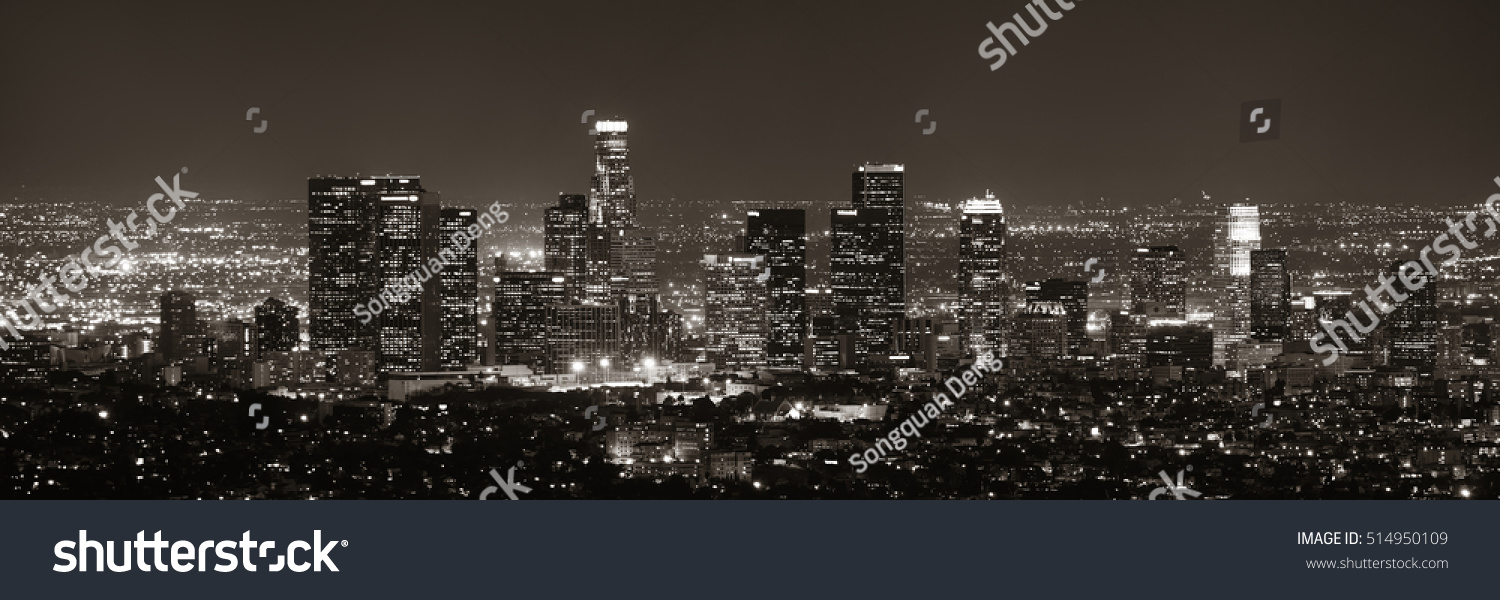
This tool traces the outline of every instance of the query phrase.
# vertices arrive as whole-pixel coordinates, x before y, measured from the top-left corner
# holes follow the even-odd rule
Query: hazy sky
[[[214,197],[253,199],[306,197],[305,177],[317,174],[414,173],[449,200],[549,201],[557,192],[585,192],[592,167],[591,138],[579,115],[588,109],[629,119],[638,195],[649,199],[848,200],[850,166],[868,160],[905,162],[909,194],[961,199],[993,188],[1006,203],[1058,204],[1107,198],[1117,205],[1212,195],[1260,202],[1381,201],[1479,202],[1495,191],[1500,169],[1500,2],[1153,1],[1083,0],[994,72],[976,50],[997,22],[1025,9],[1023,2],[800,2],[510,2],[9,3],[0,24],[0,190],[25,198],[56,189],[135,206],[155,190],[152,178],[189,167],[183,187]],[[1263,98],[1282,98],[1281,140],[1246,144],[1237,141],[1240,103]],[[913,115],[924,107],[939,126],[926,137]]]

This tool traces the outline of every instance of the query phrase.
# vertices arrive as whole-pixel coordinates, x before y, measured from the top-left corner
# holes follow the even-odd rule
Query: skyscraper
[[[1069,318],[1068,309],[1060,302],[1039,301],[1028,303],[1026,307],[1017,317],[1019,338],[1011,349],[1012,356],[1029,358],[1035,360],[1054,360],[1067,355],[1069,351]]]
[[[510,271],[497,268],[494,308],[496,363],[504,365],[526,365],[539,372],[547,366],[548,307],[567,303],[566,278],[559,273]]]
[[[1054,304],[1060,307],[1065,320],[1067,354],[1078,354],[1087,343],[1088,303],[1089,295],[1088,282],[1055,278],[1039,282],[1030,282],[1026,285],[1027,303],[1045,303]]]
[[[441,208],[438,230],[445,248],[452,250],[454,260],[444,267],[438,278],[439,290],[441,342],[439,350],[439,368],[443,370],[461,370],[479,361],[478,348],[478,266],[477,257],[479,244],[478,240],[466,245],[456,245],[449,243],[455,233],[477,226],[477,210],[465,208]]]
[[[387,371],[433,371],[438,369],[438,358],[442,335],[440,283],[429,268],[429,257],[438,257],[440,206],[437,194],[423,191],[418,193],[381,195],[377,239],[379,273],[377,289],[398,287],[413,271],[429,275],[420,292],[408,295],[404,302],[394,299],[374,320],[378,325],[378,338],[382,367]]]
[[[855,334],[854,362],[861,365],[870,353],[888,352],[891,348],[895,327],[905,313],[904,213],[905,209],[904,165],[867,163],[853,171],[852,209],[832,209],[830,266],[835,316],[833,330],[816,332],[821,336]]]
[[[1006,255],[1006,225],[1002,204],[987,190],[984,199],[974,198],[964,202],[960,215],[959,272],[959,308],[960,332],[965,350],[969,354],[981,354],[991,349],[1004,349],[1007,286],[1008,282]]]
[[[197,316],[195,295],[182,291],[175,290],[164,293],[160,298],[160,346],[162,355],[169,364],[185,360],[198,354],[200,349],[201,332]]]
[[[768,363],[773,367],[794,368],[802,366],[805,339],[808,335],[808,312],[806,290],[807,237],[805,223],[805,211],[798,209],[776,210],[761,209],[748,211],[745,253],[765,256],[770,273],[769,287],[770,303],[767,314],[768,337],[766,354]]]
[[[276,298],[268,298],[265,302],[255,307],[255,356],[265,352],[295,350],[298,341],[300,325],[298,316],[300,310]]]
[[[607,370],[619,358],[622,342],[622,331],[619,305],[586,303],[582,304],[554,304],[546,307],[548,368],[554,373],[578,372],[574,367],[593,373],[595,368]]]
[[[1251,272],[1250,253],[1260,248],[1260,223],[1258,207],[1254,205],[1235,204],[1225,207],[1224,217],[1215,230],[1213,276],[1216,303],[1214,311],[1214,347],[1213,366],[1225,366],[1227,359],[1229,346],[1239,342],[1250,335],[1250,280]]]
[[[855,366],[862,364],[870,353],[888,351],[896,321],[903,313],[893,309],[893,303],[899,296],[901,274],[890,262],[891,251],[900,246],[890,225],[892,218],[891,209],[879,208],[833,209],[831,217],[830,263],[834,318],[828,322],[833,329],[817,332],[818,336],[853,335],[855,344],[852,357]]]
[[[658,311],[660,287],[655,271],[657,250],[654,237],[643,235],[639,229],[625,229],[610,237],[609,264],[609,289],[608,300],[620,305],[625,338],[623,351],[632,358],[652,351],[651,330],[653,319]]]
[[[1402,292],[1406,296],[1390,315],[1385,337],[1388,346],[1390,367],[1415,370],[1420,374],[1429,375],[1433,373],[1437,361],[1438,335],[1443,323],[1437,305],[1437,284],[1433,273],[1420,268],[1401,273],[1404,263],[1398,262],[1392,265],[1389,272],[1399,282],[1409,280],[1420,283],[1416,290],[1406,287]]]
[[[906,310],[905,213],[905,179],[904,166],[899,164],[867,163],[858,167],[853,174],[852,206],[856,209],[881,209],[887,211],[885,223],[887,230],[883,244],[874,247],[877,253],[874,258],[886,279],[895,286],[877,294],[877,301],[886,305],[884,312],[893,322],[903,316]]]
[[[1290,279],[1286,263],[1287,254],[1285,249],[1267,249],[1251,251],[1251,274],[1250,287],[1251,309],[1251,336],[1262,342],[1281,342],[1288,338],[1291,303],[1290,290]]]
[[[309,178],[309,321],[312,350],[328,352],[349,349],[377,350],[378,321],[372,320],[362,324],[353,311],[356,305],[366,303],[378,293],[377,231],[381,196],[407,196],[422,193],[419,177],[401,176],[336,177]]]
[[[628,122],[618,119],[597,121],[595,127],[597,134],[595,145],[595,171],[592,178],[589,199],[590,222],[612,230],[636,228],[636,202],[629,160],[628,137]]]
[[[546,271],[557,273],[564,277],[568,300],[580,300],[584,298],[583,287],[588,268],[589,230],[589,201],[586,195],[559,194],[559,205],[545,209],[544,251]]]
[[[708,338],[707,358],[721,368],[732,370],[762,367],[767,365],[768,309],[771,305],[768,286],[772,276],[765,256],[740,253],[704,255],[705,281],[705,332]]]
[[[1177,246],[1155,246],[1137,249],[1132,261],[1131,286],[1131,312],[1145,315],[1149,318],[1178,320],[1185,319],[1186,291],[1186,277],[1184,271],[1184,256]]]

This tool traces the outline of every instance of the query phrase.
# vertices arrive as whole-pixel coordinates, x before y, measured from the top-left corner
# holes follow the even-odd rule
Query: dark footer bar
[[[0,585],[8,598],[154,597],[273,598],[996,598],[1019,594],[1066,598],[1209,597],[1394,598],[1487,593],[1497,560],[1495,502],[1099,502],[1063,501],[983,502],[926,501],[692,502],[651,501],[337,502],[2,501],[6,524],[0,543]]]

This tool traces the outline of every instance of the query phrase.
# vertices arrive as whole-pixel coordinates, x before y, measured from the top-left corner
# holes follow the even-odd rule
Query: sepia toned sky
[[[629,119],[638,196],[708,200],[848,200],[850,167],[864,161],[905,162],[909,195],[963,199],[992,188],[1007,204],[1056,205],[1084,202],[1125,206],[1200,196],[1268,203],[1421,201],[1437,204],[1475,203],[1500,190],[1491,180],[1500,175],[1500,2],[1082,0],[993,72],[976,50],[990,33],[985,24],[1025,10],[1020,0],[973,2],[462,2],[88,3],[7,3],[0,31],[0,198],[66,195],[135,206],[153,191],[153,178],[188,168],[183,187],[211,196],[261,200],[306,197],[306,177],[319,174],[417,173],[446,199],[550,203],[558,192],[586,192],[593,161],[583,111]],[[1239,143],[1240,103],[1271,98],[1283,101],[1279,141]]]

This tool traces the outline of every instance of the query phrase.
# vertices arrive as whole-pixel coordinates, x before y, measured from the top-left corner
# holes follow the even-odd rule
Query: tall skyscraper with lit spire
[[[987,190],[984,198],[972,198],[963,203],[960,216],[960,241],[959,250],[960,300],[959,311],[960,329],[966,354],[977,354],[993,349],[1004,351],[1008,276],[1006,270],[1006,224],[1002,204]]]
[[[636,228],[636,204],[633,179],[629,165],[628,122],[618,119],[596,121],[595,160],[595,170],[592,178],[589,197],[590,222],[614,230]]]
[[[1213,335],[1214,339],[1213,366],[1226,366],[1230,347],[1250,336],[1251,328],[1251,252],[1260,249],[1261,238],[1258,205],[1234,204],[1225,208],[1223,219],[1217,224],[1214,239],[1213,288],[1215,292],[1216,304],[1214,308]]]

